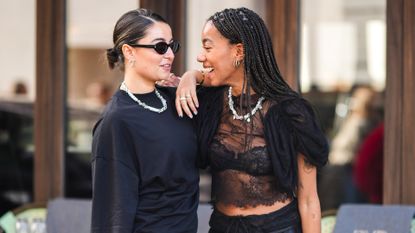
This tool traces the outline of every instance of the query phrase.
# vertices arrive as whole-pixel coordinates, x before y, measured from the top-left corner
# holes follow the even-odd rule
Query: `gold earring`
[[[240,66],[241,62],[241,60],[236,60],[236,58],[233,62],[233,66],[236,68],[238,68]]]

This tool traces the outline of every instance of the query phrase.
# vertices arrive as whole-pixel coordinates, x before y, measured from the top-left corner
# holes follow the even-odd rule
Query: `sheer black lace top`
[[[274,174],[271,158],[267,150],[264,135],[264,130],[263,119],[269,106],[269,102],[265,101],[261,110],[257,111],[255,115],[251,118],[252,124],[245,121],[234,119],[228,105],[228,100],[225,95],[223,110],[220,119],[219,125],[210,145],[208,154],[212,173],[212,203],[218,202],[228,205],[233,205],[239,207],[255,207],[259,205],[271,205],[278,201],[282,201],[288,199],[287,195],[278,191],[277,177]],[[247,106],[239,106],[239,98],[232,97],[235,103],[234,107],[239,115],[246,111]],[[253,109],[256,105],[259,97],[252,94],[250,104]]]
[[[219,87],[215,88],[199,88],[198,93],[200,103],[199,112],[194,121],[198,137],[198,156],[197,164],[201,169],[210,166],[213,173],[212,194],[213,202],[217,201],[240,206],[270,205],[279,200],[293,198],[298,186],[298,155],[301,154],[313,165],[320,168],[326,164],[328,157],[328,144],[326,138],[319,125],[318,120],[310,103],[299,96],[287,96],[264,101],[262,108],[253,117],[250,124],[239,120],[234,120],[228,105],[227,93],[228,87]],[[234,98],[235,108],[239,115],[243,114],[244,106],[239,107],[239,98]],[[254,95],[251,99],[250,105],[254,108],[259,97]]]

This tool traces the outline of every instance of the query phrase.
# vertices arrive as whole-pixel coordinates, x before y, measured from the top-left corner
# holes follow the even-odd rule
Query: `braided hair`
[[[284,81],[277,65],[273,50],[272,42],[268,31],[262,18],[251,10],[243,7],[234,9],[225,9],[212,15],[209,19],[221,34],[232,44],[242,43],[244,50],[244,57],[243,61],[244,67],[244,74],[243,93],[246,98],[240,102],[245,102],[249,107],[250,97],[250,91],[251,87],[256,93],[260,94],[266,98],[278,101],[285,97],[294,96],[298,96],[298,94],[290,88],[288,84]]]
[[[161,22],[168,23],[161,16],[147,9],[142,8],[140,9],[132,10],[127,12],[120,17],[117,22],[114,28],[113,35],[113,39],[114,47],[106,50],[107,59],[110,69],[114,69],[118,65],[123,71],[124,67],[124,62],[125,58],[122,52],[122,45],[135,42],[145,36],[147,29],[151,26],[156,22]]]

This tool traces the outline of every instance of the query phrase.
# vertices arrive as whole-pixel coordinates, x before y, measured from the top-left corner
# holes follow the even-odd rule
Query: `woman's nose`
[[[197,61],[200,62],[204,62],[206,59],[205,55],[201,53],[197,56]]]
[[[171,50],[170,46],[164,55],[165,58],[174,59],[175,55],[172,49]]]

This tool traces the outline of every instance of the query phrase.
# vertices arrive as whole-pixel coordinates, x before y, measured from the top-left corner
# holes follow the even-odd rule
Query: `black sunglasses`
[[[130,43],[128,44],[132,47],[152,48],[156,51],[157,53],[162,55],[166,53],[169,47],[172,49],[173,53],[177,53],[179,51],[180,47],[180,43],[177,41],[173,41],[169,44],[168,44],[165,42],[159,42],[153,45],[146,45]]]

